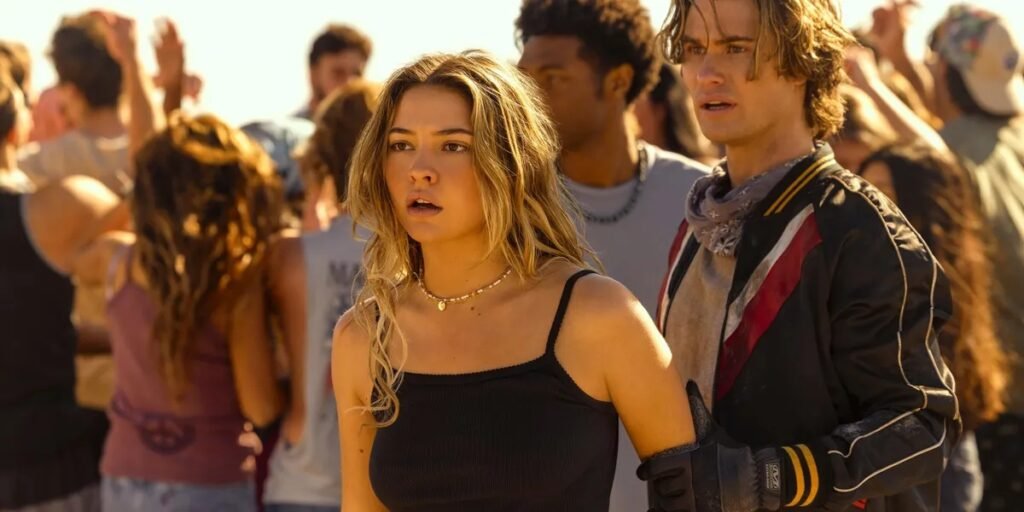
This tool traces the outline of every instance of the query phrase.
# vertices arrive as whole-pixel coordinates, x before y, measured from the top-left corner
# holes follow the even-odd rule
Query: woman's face
[[[385,178],[395,213],[410,237],[422,244],[456,241],[484,236],[484,218],[482,201],[472,154],[473,138],[470,105],[462,95],[444,87],[422,85],[411,88],[403,94],[388,134]]]

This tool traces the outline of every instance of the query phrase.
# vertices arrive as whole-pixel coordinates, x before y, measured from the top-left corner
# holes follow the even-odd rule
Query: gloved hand
[[[650,512],[753,512],[759,510],[779,511],[783,507],[798,507],[809,506],[817,500],[821,481],[815,459],[806,445],[764,448],[754,451],[749,447],[735,441],[715,422],[706,407],[696,384],[691,381],[686,386],[698,441],[696,445],[675,448],[655,455],[643,463],[638,470],[638,477],[648,482]]]

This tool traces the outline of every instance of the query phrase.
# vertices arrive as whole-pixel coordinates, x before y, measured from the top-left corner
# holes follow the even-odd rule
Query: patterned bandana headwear
[[[1021,46],[1009,29],[1004,19],[990,12],[973,6],[961,4],[952,6],[946,16],[934,31],[933,49],[952,67],[959,71],[973,99],[988,112],[998,115],[1011,115],[1024,112],[1024,78],[1020,75],[1024,69],[1024,61],[1021,54]]]

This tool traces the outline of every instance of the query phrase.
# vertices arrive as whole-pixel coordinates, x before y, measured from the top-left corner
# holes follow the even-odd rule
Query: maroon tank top
[[[105,475],[155,481],[213,485],[239,482],[249,477],[241,468],[251,451],[237,444],[245,422],[238,402],[226,338],[210,324],[199,327],[194,334],[192,351],[186,363],[188,379],[184,398],[177,404],[173,403],[160,371],[158,348],[151,334],[157,308],[147,291],[131,280],[129,249],[125,254],[125,283],[108,298],[107,311],[116,378],[115,391],[108,413],[111,426],[101,464],[101,472]]]

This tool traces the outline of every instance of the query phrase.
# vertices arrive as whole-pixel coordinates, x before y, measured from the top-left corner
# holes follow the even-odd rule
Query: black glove
[[[648,482],[648,499],[651,512],[753,512],[759,510],[777,511],[784,507],[807,507],[819,501],[823,479],[819,471],[827,470],[816,463],[816,458],[807,446],[753,449],[735,441],[715,423],[703,400],[696,384],[691,381],[686,385],[698,443],[672,449],[658,454],[645,461],[638,470],[638,477]]]

